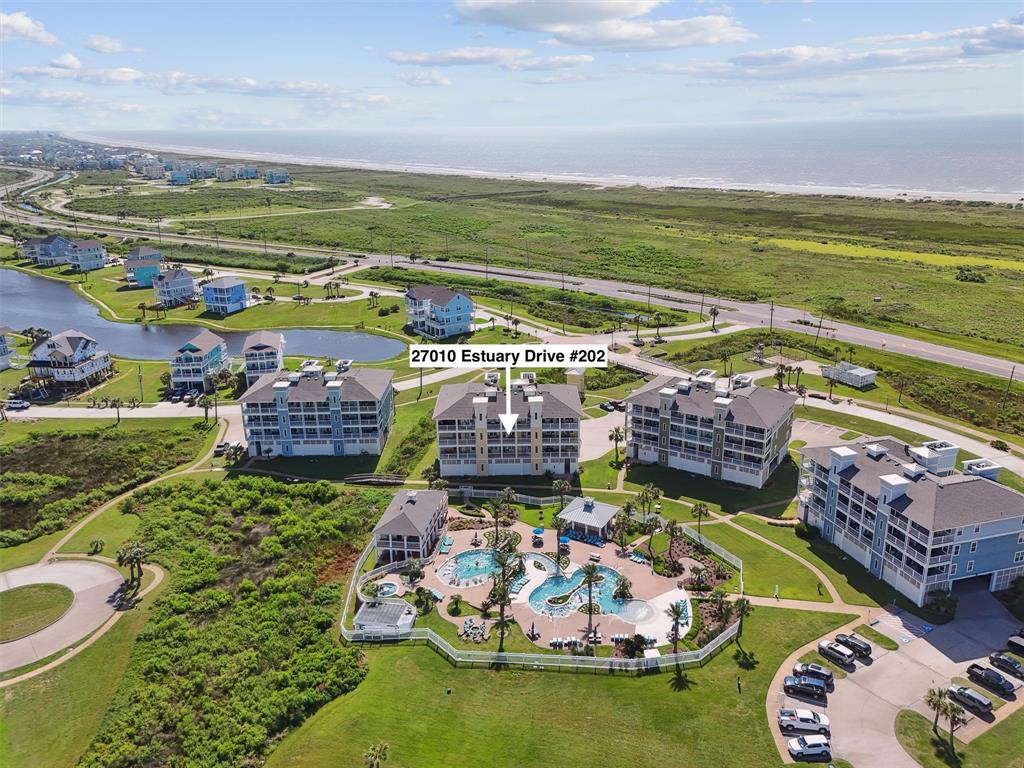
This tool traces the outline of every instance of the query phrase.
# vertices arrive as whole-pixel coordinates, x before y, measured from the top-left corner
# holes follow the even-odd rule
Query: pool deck
[[[604,549],[574,540],[570,545],[570,566],[562,572],[569,575],[583,564],[590,562],[590,553],[601,555],[600,564],[614,569],[630,580],[634,596],[649,603],[654,612],[649,620],[637,625],[625,621],[616,615],[602,614],[593,617],[594,629],[602,634],[602,644],[610,644],[610,636],[614,634],[639,634],[656,636],[659,645],[667,644],[671,623],[664,611],[670,604],[687,597],[677,579],[658,576],[649,565],[641,565],[618,553],[618,546],[610,541]],[[526,573],[531,579],[513,599],[510,612],[524,632],[533,626],[537,634],[533,641],[538,647],[549,648],[551,639],[576,637],[582,641],[587,634],[588,616],[579,612],[563,617],[553,617],[537,614],[529,604],[529,594],[546,579],[548,574],[528,562]],[[437,576],[437,570],[458,553],[485,548],[484,543],[474,548],[471,543],[475,532],[484,542],[484,530],[448,531],[454,540],[450,555],[440,557],[426,569],[421,584],[426,588],[434,588],[446,595],[437,614],[461,629],[462,616],[450,617],[446,609],[452,594],[459,594],[470,604],[479,605],[489,593],[492,583],[489,579],[475,586],[451,587]],[[532,527],[516,521],[511,528],[523,536],[520,551],[540,554],[556,551],[557,533],[553,530],[545,530],[543,547],[532,547]]]

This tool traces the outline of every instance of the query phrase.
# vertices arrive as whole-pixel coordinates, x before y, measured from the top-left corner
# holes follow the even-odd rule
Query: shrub
[[[803,521],[799,521],[794,528],[795,534],[799,537],[806,540],[812,540],[818,538],[821,533],[817,527]]]

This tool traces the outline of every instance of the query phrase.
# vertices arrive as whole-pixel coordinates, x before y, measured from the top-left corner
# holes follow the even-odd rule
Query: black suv
[[[989,660],[992,665],[1023,679],[1024,677],[1024,665],[1014,657],[1004,653],[997,652],[990,655]]]
[[[967,669],[967,675],[969,679],[985,686],[999,693],[1004,696],[1011,695],[1016,687],[1002,675],[994,670],[982,666],[978,664],[971,664]]]
[[[784,691],[788,694],[795,694],[817,698],[825,698],[827,694],[825,683],[818,679],[806,676],[797,677],[787,676],[784,680]]]
[[[872,653],[872,648],[868,643],[853,635],[845,634],[838,634],[834,640],[850,649],[857,656],[863,658],[870,657]]]
[[[815,663],[805,663],[799,662],[794,665],[793,672],[793,676],[800,677],[810,677],[818,679],[825,683],[827,686],[833,684],[834,680],[834,675],[832,671],[826,667]]]

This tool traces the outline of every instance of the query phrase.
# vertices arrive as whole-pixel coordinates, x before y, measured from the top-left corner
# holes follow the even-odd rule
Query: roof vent
[[[902,467],[904,476],[909,479],[915,480],[919,479],[925,475],[925,468],[915,463],[905,463],[901,465]]]
[[[287,380],[291,383],[295,384],[300,381],[301,375],[298,373],[292,372],[287,375]]]
[[[415,503],[417,499],[417,491],[413,490],[407,492],[407,500],[411,503]]]
[[[485,393],[488,399],[495,399],[498,393],[498,389],[495,387],[487,387]]]
[[[584,497],[583,502],[584,508],[588,509],[592,509],[594,507],[595,501],[593,497]]]
[[[876,443],[873,443],[865,445],[865,451],[870,458],[878,459],[887,455],[887,448],[880,444]]]
[[[693,383],[689,380],[680,380],[676,382],[675,387],[677,392],[683,394],[689,394]]]

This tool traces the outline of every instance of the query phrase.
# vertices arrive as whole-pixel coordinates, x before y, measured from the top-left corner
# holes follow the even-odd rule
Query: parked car
[[[989,655],[989,661],[992,665],[1023,679],[1024,677],[1024,665],[1014,657],[1004,653],[999,652]]]
[[[969,679],[985,686],[1004,696],[1012,695],[1015,686],[1000,673],[992,669],[983,666],[979,664],[973,663],[967,669],[967,675]]]
[[[804,676],[802,677],[786,676],[783,685],[785,693],[801,695],[816,698],[825,698],[827,695],[827,689],[825,685],[821,680],[811,677]]]
[[[797,677],[805,676],[819,679],[827,685],[831,685],[834,681],[834,675],[832,671],[826,667],[815,663],[803,663],[799,662],[794,665],[793,671],[793,675]]]
[[[829,742],[827,738],[821,735],[809,735],[790,739],[787,744],[790,755],[795,758],[811,758],[830,759],[831,755],[831,750]]]
[[[614,407],[610,401],[604,401],[599,406],[602,410],[610,412],[614,410]]]
[[[10,397],[6,400],[5,407],[10,410],[22,410],[29,407],[29,403],[21,398],[14,398]]]
[[[171,403],[180,403],[183,398],[183,393],[176,390],[171,395]]]
[[[1007,639],[1007,646],[1009,650],[1015,653],[1024,655],[1024,630],[1021,634],[1012,636]]]
[[[853,651],[856,656],[860,658],[870,658],[872,653],[872,647],[865,641],[851,634],[838,634],[835,638],[837,642]]]
[[[990,712],[993,707],[992,702],[986,697],[980,693],[966,686],[953,684],[948,687],[948,694],[951,699],[958,702],[971,709],[984,713]]]
[[[622,412],[626,411],[626,403],[620,400],[614,400],[610,402],[614,410]]]
[[[213,453],[214,456],[221,456],[225,453],[229,446],[228,442],[220,442],[215,445]]]
[[[830,722],[826,715],[804,709],[779,709],[778,714],[779,728],[784,732],[791,733],[797,731],[803,731],[827,735],[830,730]]]
[[[849,666],[854,664],[856,657],[855,653],[847,647],[837,642],[824,640],[818,643],[818,651],[824,657],[832,661],[840,664]]]

